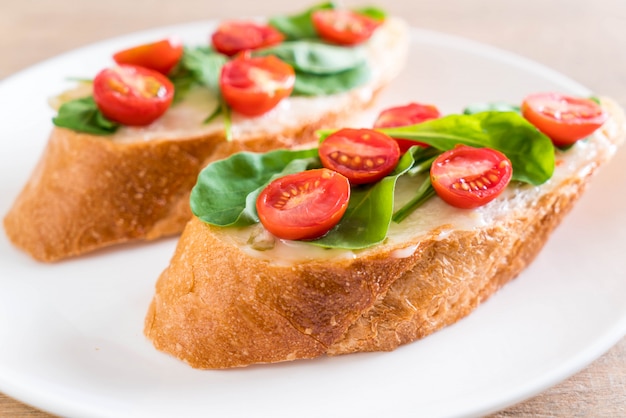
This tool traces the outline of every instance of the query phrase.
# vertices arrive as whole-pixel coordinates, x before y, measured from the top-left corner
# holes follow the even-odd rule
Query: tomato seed
[[[112,90],[120,94],[127,95],[129,91],[129,87],[127,86],[123,83],[115,79],[112,78],[108,80],[108,84],[111,90]]]

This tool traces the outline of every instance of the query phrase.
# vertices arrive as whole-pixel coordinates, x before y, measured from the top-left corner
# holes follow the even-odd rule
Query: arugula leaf
[[[281,32],[285,36],[287,40],[305,39],[319,37],[313,25],[311,16],[316,10],[331,9],[335,9],[336,5],[332,2],[326,2],[314,6],[301,13],[292,15],[286,15],[276,16],[269,19],[269,24]]]
[[[242,226],[258,222],[255,205],[256,197],[265,186],[276,177],[305,170],[319,165],[317,148],[306,150],[293,151],[285,150],[277,150],[262,154],[247,152],[238,153],[208,165],[199,175],[198,180],[191,193],[190,201],[191,209],[195,216],[208,223],[220,226],[229,226],[233,225]]]
[[[363,249],[382,242],[385,238],[393,215],[395,186],[398,178],[407,172],[415,162],[412,153],[407,152],[402,157],[393,172],[381,180],[371,185],[352,188],[348,208],[339,223],[323,237],[309,243],[326,248]]]
[[[488,147],[504,153],[511,161],[513,168],[513,179],[536,185],[542,184],[552,176],[555,165],[555,156],[551,140],[516,112],[508,112],[491,111],[467,115],[451,115],[407,127],[389,128],[379,130],[393,137],[415,140],[426,143],[442,151],[451,149],[460,144],[476,147]]]
[[[98,108],[92,96],[88,96],[66,102],[60,107],[56,117],[51,120],[56,126],[96,135],[109,135],[115,132],[119,128],[120,124],[107,119]]]

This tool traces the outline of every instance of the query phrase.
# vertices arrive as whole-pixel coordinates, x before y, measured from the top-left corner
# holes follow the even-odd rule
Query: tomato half
[[[102,70],[94,79],[93,88],[94,99],[101,112],[110,120],[126,125],[135,126],[141,126],[148,125],[159,117],[170,107],[174,94],[174,86],[162,73],[142,67],[127,65],[120,65]]]
[[[344,128],[328,136],[321,144],[319,148],[319,156],[324,167],[337,171],[347,177],[352,184],[364,184],[374,182],[381,179],[391,172],[397,164],[400,156],[400,151],[397,143],[390,137],[382,133],[369,129],[360,129]]]
[[[214,48],[219,52],[228,56],[232,56],[242,51],[267,47],[281,43],[285,38],[283,34],[276,29],[268,25],[245,21],[227,21],[222,23],[213,34],[211,38]]]
[[[608,116],[601,106],[593,101],[588,99],[572,97],[557,93],[538,93],[526,97],[522,103],[521,110],[524,117],[552,140],[556,146],[569,146],[578,140],[589,136],[607,120]]]
[[[501,152],[488,148],[477,148],[461,145],[441,154],[432,164],[430,174],[433,187],[439,196],[450,205],[465,209],[475,208],[483,205],[494,199],[502,193],[512,178],[512,166],[510,160]]]
[[[258,116],[265,113],[275,107],[281,100],[290,95],[295,83],[295,73],[292,67],[274,56],[252,57],[248,54],[243,53],[224,65],[221,72],[219,82],[221,91],[225,100],[232,109],[246,116]]]
[[[260,221],[269,232],[282,239],[297,240],[308,240],[318,238],[324,235],[338,223],[347,209],[350,195],[350,185],[348,179],[334,171],[323,168],[288,175],[274,180],[261,192],[256,202],[256,206]]]
[[[117,64],[125,64],[141,66],[157,71],[163,74],[167,75],[179,61],[183,53],[183,45],[178,39],[168,38],[152,43],[145,44],[120,51],[113,55],[113,58]]]
[[[389,108],[382,111],[379,115],[374,124],[374,128],[388,128],[393,127],[408,126],[420,123],[429,120],[439,118],[441,115],[437,107],[430,105],[414,103],[410,103],[406,105]],[[415,141],[399,138],[394,138],[399,144],[401,153],[405,153],[411,146],[417,145],[427,147],[427,144]]]
[[[357,45],[369,39],[377,28],[378,28],[382,22],[369,17],[349,10],[325,9],[316,11],[312,15],[312,21],[315,28],[321,38],[330,42],[342,45]]]

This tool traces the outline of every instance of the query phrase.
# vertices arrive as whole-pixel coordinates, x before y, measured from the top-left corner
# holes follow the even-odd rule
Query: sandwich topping
[[[109,90],[117,94],[109,94],[105,99],[94,82],[92,90],[86,96],[71,99],[62,103],[53,121],[56,126],[97,135],[112,135],[129,127],[136,134],[136,126],[145,131],[162,126],[171,126],[171,122],[161,122],[174,108],[183,107],[190,113],[189,122],[196,125],[195,130],[208,129],[211,122],[221,117],[222,127],[230,139],[231,119],[255,118],[266,114],[288,97],[321,97],[349,91],[368,82],[372,76],[371,64],[367,55],[368,41],[385,21],[385,13],[379,9],[348,10],[338,9],[331,3],[322,3],[296,15],[274,17],[263,23],[252,21],[226,21],[221,23],[210,36],[208,44],[200,46],[184,46],[173,37],[119,51],[112,56],[117,66],[105,69],[101,73],[116,74],[133,71],[139,74],[154,72],[161,74],[165,80],[151,76],[163,87],[156,91],[167,93],[168,100],[138,101],[125,99],[124,82]],[[201,90],[205,99],[198,109],[190,109],[195,103],[188,100],[189,93]]]
[[[539,186],[551,179],[555,169],[556,157],[568,152],[561,144],[561,134],[554,138],[545,134],[513,106],[500,110],[489,110],[489,106],[472,106],[463,113],[430,118],[412,125],[373,129],[346,129],[317,131],[321,141],[319,147],[305,150],[278,150],[262,154],[240,153],[209,165],[201,173],[191,195],[191,207],[194,215],[211,225],[243,227],[259,223],[279,239],[295,239],[274,228],[282,222],[262,216],[258,207],[264,207],[267,200],[258,200],[286,178],[312,170],[332,170],[346,177],[351,185],[347,207],[339,220],[334,212],[326,218],[326,232],[300,238],[315,246],[348,250],[360,250],[379,244],[386,239],[391,224],[399,224],[435,195],[459,211],[487,205],[505,191],[508,184]],[[297,206],[298,223],[321,222],[318,218],[321,211],[315,199],[294,198],[288,206],[290,212]],[[567,103],[576,103],[575,110],[582,103],[594,114],[606,114],[594,100],[563,96],[560,106],[563,115],[572,111]],[[396,140],[415,142],[401,157]],[[556,134],[570,129],[573,119],[566,117],[558,123],[563,127]],[[280,211],[283,206],[275,204],[273,210]],[[385,166],[386,161],[397,161],[389,167]]]

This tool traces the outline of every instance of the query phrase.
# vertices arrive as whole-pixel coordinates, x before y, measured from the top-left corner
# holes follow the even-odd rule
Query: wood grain
[[[522,2],[506,2],[499,0],[449,1],[431,0],[387,0],[380,3],[391,13],[405,17],[413,26],[449,33],[496,46],[528,57],[567,75],[601,94],[610,95],[626,106],[626,2],[622,0],[526,0]],[[0,0],[0,80],[31,65],[59,54],[104,39],[144,29],[205,19],[216,19],[241,16],[243,10],[246,15],[265,15],[279,12],[300,10],[314,2],[308,1],[266,0],[262,1],[238,0],[219,2],[212,0],[180,0],[154,5],[141,1],[109,0],[105,1],[35,0],[10,1]],[[608,352],[577,374],[532,398],[493,414],[489,418],[521,417],[626,417],[626,337]],[[50,415],[0,394],[0,417],[50,417]]]

